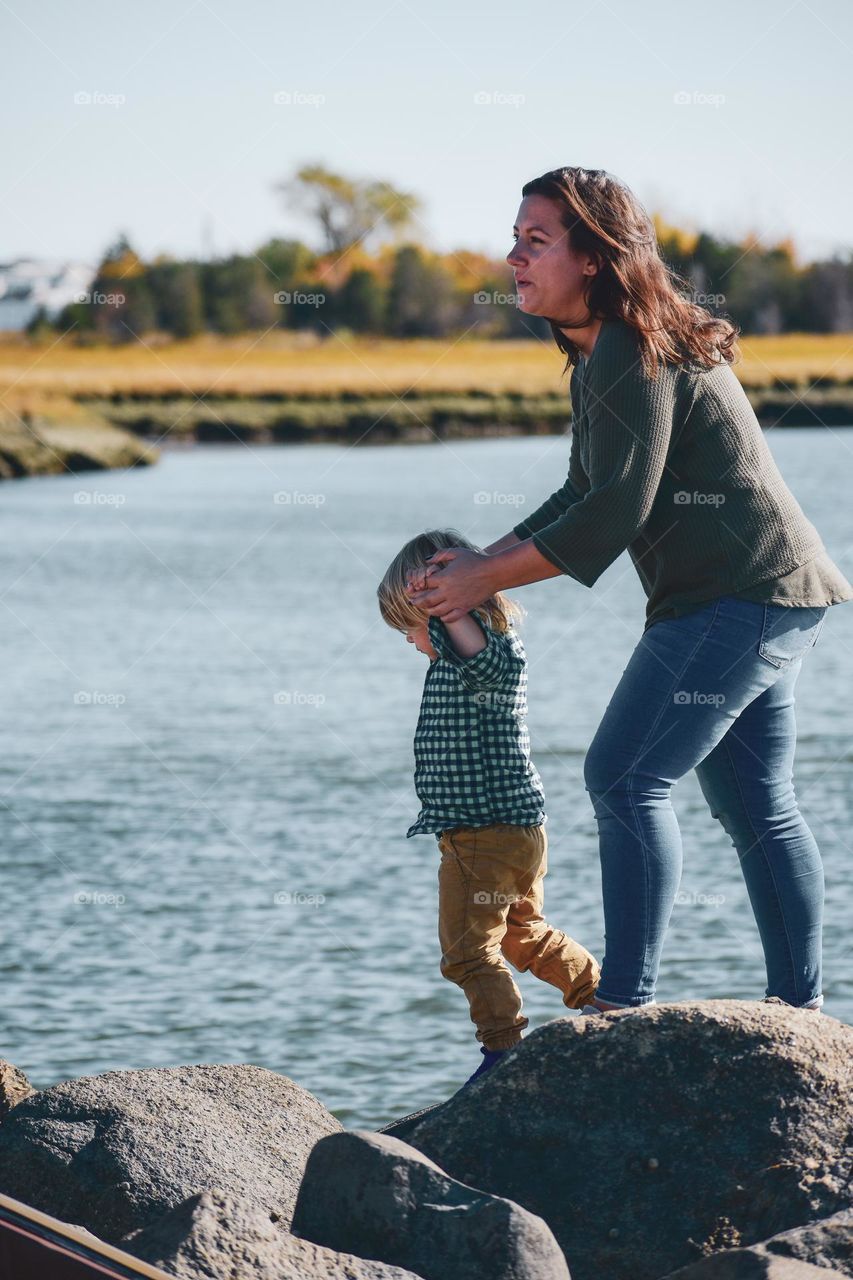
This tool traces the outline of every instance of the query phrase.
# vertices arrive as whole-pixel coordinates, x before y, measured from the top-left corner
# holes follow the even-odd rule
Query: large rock
[[[27,1078],[18,1068],[6,1060],[0,1058],[0,1120],[4,1119],[13,1108],[35,1092]]]
[[[406,1131],[406,1139],[457,1180],[513,1200],[546,1220],[563,1249],[575,1280],[653,1280],[714,1250],[747,1245],[832,1214],[853,1202],[846,1145],[853,1121],[853,1029],[826,1015],[763,1002],[708,1001],[662,1004],[590,1018],[562,1018],[538,1028],[494,1068]]]
[[[771,1268],[784,1262],[820,1268],[824,1280],[830,1275],[853,1277],[853,1209],[847,1209],[825,1219],[781,1233],[747,1249],[727,1250],[671,1274],[666,1280],[713,1280],[717,1278],[776,1274]]]
[[[218,1280],[303,1280],[420,1280],[409,1271],[326,1249],[293,1236],[273,1225],[268,1216],[213,1188],[184,1202],[153,1223],[121,1241],[121,1248],[183,1280],[196,1280],[200,1277],[214,1277]]]
[[[831,1269],[824,1269],[798,1260],[762,1255],[752,1249],[736,1249],[710,1257],[699,1263],[671,1274],[666,1280],[675,1280],[676,1275],[681,1280],[745,1280],[834,1280],[840,1280],[844,1273]]]
[[[266,1069],[245,1065],[199,1065],[112,1072],[65,1082],[27,1098],[15,1106],[0,1127],[0,1190],[63,1220],[79,1223],[112,1244],[195,1194],[215,1187],[288,1225],[308,1154],[318,1139],[341,1129],[341,1125],[314,1097],[291,1080]]]
[[[426,1280],[570,1280],[565,1260],[549,1228],[542,1220],[507,1199],[496,1197],[453,1180],[437,1165],[396,1137],[355,1130],[321,1139],[310,1154],[293,1217],[293,1232],[330,1248],[407,1267]]]

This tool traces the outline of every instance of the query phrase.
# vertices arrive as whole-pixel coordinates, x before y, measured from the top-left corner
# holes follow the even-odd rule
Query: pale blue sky
[[[848,0],[715,0],[599,0],[509,4],[504,0],[379,0],[299,4],[252,0],[147,0],[137,5],[103,0],[0,0],[3,70],[0,86],[5,157],[0,178],[0,261],[23,255],[95,259],[122,228],[144,255],[202,253],[208,226],[217,253],[252,249],[271,235],[307,234],[310,229],[285,211],[271,187],[312,159],[351,175],[384,178],[423,197],[426,207],[420,238],[440,249],[466,247],[504,255],[524,180],[565,163],[606,169],[624,179],[648,206],[672,220],[736,236],[753,227],[768,237],[791,235],[807,258],[853,246],[853,7]],[[79,93],[125,100],[74,103]],[[273,101],[276,93],[299,97],[289,105]]]

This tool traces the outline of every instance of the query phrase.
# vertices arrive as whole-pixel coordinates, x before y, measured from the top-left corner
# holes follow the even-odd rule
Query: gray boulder
[[[814,1268],[820,1268],[823,1278],[832,1275],[853,1277],[853,1209],[846,1209],[830,1217],[779,1234],[747,1249],[728,1250],[674,1272],[666,1280],[712,1280],[716,1277],[787,1274],[771,1269],[780,1265],[807,1266],[809,1275]]]
[[[491,1070],[406,1131],[406,1140],[457,1180],[518,1203],[549,1223],[577,1280],[653,1280],[712,1251],[753,1244],[837,1212],[853,1202],[846,1145],[853,1121],[853,1029],[826,1015],[763,1002],[705,1001],[663,1004],[590,1018],[562,1018],[541,1026]]]
[[[835,1277],[839,1280],[844,1274],[833,1269],[824,1269],[799,1260],[763,1255],[752,1249],[738,1249],[721,1253],[673,1273],[666,1280],[702,1280],[778,1280],[831,1280]]]
[[[331,1248],[409,1268],[426,1280],[570,1280],[565,1259],[545,1222],[505,1198],[496,1197],[454,1180],[433,1162],[397,1138],[365,1131],[337,1133],[319,1141],[309,1157],[293,1216],[292,1229],[297,1235]]]
[[[197,1193],[215,1187],[267,1215],[275,1213],[287,1227],[309,1151],[318,1139],[341,1129],[341,1125],[313,1096],[285,1076],[250,1065],[199,1065],[112,1072],[65,1082],[31,1096],[15,1106],[0,1126],[0,1190],[63,1220],[78,1223],[112,1244]]]
[[[213,1277],[217,1280],[314,1280],[420,1280],[410,1271],[336,1252],[295,1237],[273,1225],[268,1216],[213,1188],[184,1202],[144,1228],[121,1240],[121,1248],[183,1280],[197,1280],[201,1277]]]
[[[0,1058],[0,1122],[4,1119],[14,1107],[35,1092],[25,1075],[16,1067],[6,1060]]]

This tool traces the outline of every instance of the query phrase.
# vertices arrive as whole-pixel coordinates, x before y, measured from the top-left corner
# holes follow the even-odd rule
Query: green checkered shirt
[[[497,823],[534,825],[546,822],[542,781],[529,756],[529,734],[527,726],[527,662],[523,645],[512,628],[501,634],[473,613],[485,634],[487,647],[471,657],[462,657],[453,649],[445,626],[436,616],[428,619],[428,635],[438,657],[432,661],[426,674],[419,718],[414,738],[415,788],[422,805],[417,821],[407,830],[407,837],[420,833],[435,833],[437,840],[443,829],[455,826],[485,826]]]

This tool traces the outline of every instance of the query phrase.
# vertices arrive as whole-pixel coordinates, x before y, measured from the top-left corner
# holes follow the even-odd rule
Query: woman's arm
[[[521,540],[514,531],[511,531],[495,542],[484,548],[484,553],[490,555],[498,553],[513,546],[518,545]]]
[[[439,568],[428,578],[429,586],[410,595],[412,602],[445,622],[454,622],[499,590],[527,584],[560,575],[563,571],[538,551],[530,538],[495,554],[486,554],[462,548],[447,548],[435,553],[429,560]]]
[[[609,565],[634,541],[649,518],[670,449],[675,411],[676,371],[669,367],[659,369],[657,379],[651,379],[644,371],[637,336],[625,325],[609,333],[609,342],[587,370],[583,396],[588,436],[588,487],[581,500],[573,503],[550,524],[530,532],[536,548],[568,574],[590,588]]]

